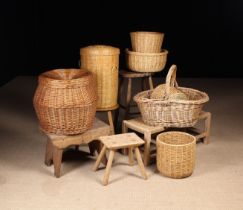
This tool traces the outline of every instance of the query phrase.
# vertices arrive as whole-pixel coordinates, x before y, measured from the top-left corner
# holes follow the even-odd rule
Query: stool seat
[[[134,133],[125,133],[127,134],[122,134],[107,136],[100,137],[99,140],[109,149],[119,149],[123,148],[139,146],[144,144],[144,141],[140,138]]]
[[[152,72],[141,72],[143,73],[128,71],[130,70],[120,70],[119,73],[119,75],[125,78],[139,78],[152,76],[154,73]]]
[[[147,176],[142,160],[138,146],[143,145],[144,141],[134,133],[123,133],[125,134],[120,134],[108,136],[103,136],[99,137],[99,139],[104,145],[101,152],[100,153],[93,168],[94,172],[95,171],[97,170],[102,159],[106,152],[106,150],[110,150],[109,157],[106,168],[105,173],[103,180],[103,185],[107,185],[108,183],[110,171],[115,153],[116,149],[128,148],[129,150],[129,161],[130,165],[134,164],[133,154],[133,150],[134,148],[138,164],[140,168],[141,173],[144,179],[147,179]]]

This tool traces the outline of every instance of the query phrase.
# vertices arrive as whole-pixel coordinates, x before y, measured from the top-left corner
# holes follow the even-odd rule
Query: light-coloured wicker
[[[149,53],[160,53],[161,51],[162,45],[164,38],[164,33],[156,32],[136,31],[138,32],[131,32],[130,35],[131,40],[132,50],[136,52]]]
[[[154,126],[175,127],[191,127],[195,125],[199,118],[199,115],[205,103],[208,102],[209,98],[207,94],[203,92],[194,89],[182,87],[178,87],[176,80],[176,65],[172,65],[167,75],[166,80],[166,96],[165,100],[155,99],[150,98],[152,90],[145,91],[141,92],[134,96],[134,99],[137,103],[143,119],[144,123]],[[175,87],[187,95],[188,99],[189,100],[171,99],[170,100],[169,95],[170,87]]]
[[[95,45],[86,47],[80,49],[80,54],[81,68],[86,69],[92,72],[95,78],[97,85],[98,97],[97,106],[97,110],[101,110],[103,109],[115,107],[117,105],[118,87],[118,76],[119,60],[119,56],[120,50],[114,47],[102,45]]]
[[[73,69],[58,69],[43,73],[39,77],[39,83],[33,100],[36,113],[43,131],[47,133],[62,134],[66,135],[82,133],[92,127],[95,118],[97,95],[96,87],[91,73],[85,70]]]
[[[163,70],[166,64],[168,51],[164,49],[159,53],[143,53],[131,51],[127,49],[126,50],[126,61],[129,69],[138,72],[158,72]]]
[[[166,85],[164,84],[162,84],[158,86],[152,91],[150,98],[153,99],[163,99],[161,100],[165,99],[166,95]],[[181,99],[186,100],[187,98],[186,94],[181,91],[178,89],[174,87],[170,87],[169,94],[169,98],[172,99]]]
[[[195,165],[196,138],[193,136],[184,132],[178,132],[173,131],[169,132],[165,132],[158,135],[156,141],[156,147],[157,151],[156,158],[157,169],[162,175],[173,178],[184,178],[190,176],[193,172]]]

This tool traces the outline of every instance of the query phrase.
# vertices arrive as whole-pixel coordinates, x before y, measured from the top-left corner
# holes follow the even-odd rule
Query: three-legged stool
[[[131,103],[132,99],[132,80],[138,78],[139,78],[142,80],[141,85],[141,89],[144,90],[149,89],[153,89],[153,85],[152,76],[154,73],[144,73],[128,71],[124,70],[120,70],[119,73],[120,80],[119,91],[119,104],[121,108],[125,109],[125,115],[124,119],[128,119],[128,116],[132,114],[138,114],[136,113],[130,112]],[[128,79],[128,83],[126,97],[126,103],[124,106],[121,102],[121,97],[124,89],[123,85],[124,81],[124,79]],[[148,85],[149,87],[149,88],[147,87]],[[147,85],[146,83],[147,81]]]
[[[123,123],[122,129],[122,133],[127,133],[129,128],[130,129],[144,135],[144,139],[145,143],[144,148],[144,154],[143,156],[144,160],[144,164],[147,166],[150,162],[150,150],[151,146],[152,134],[161,133],[161,132],[169,130],[171,128],[166,128],[159,126],[151,126],[144,124],[141,117],[139,117],[134,119],[128,120],[124,120]],[[211,113],[202,111],[199,117],[199,121],[205,120],[204,121],[204,131],[198,131],[197,129],[193,128],[189,128],[184,131],[188,131],[188,132],[192,131],[198,134],[195,135],[195,136],[197,140],[203,139],[203,143],[208,144],[209,142],[210,131],[211,123]]]
[[[74,145],[88,144],[95,140],[98,140],[99,136],[110,135],[110,128],[107,124],[96,118],[93,127],[89,130],[81,134],[77,135],[66,135],[44,134],[48,136],[47,141],[46,148],[45,163],[47,166],[51,166],[53,162],[54,166],[54,174],[58,179],[60,176],[61,168],[61,164],[62,160],[63,150],[68,147]],[[101,149],[101,145],[100,148],[96,148],[100,151]],[[94,148],[90,148],[91,151]]]
[[[103,180],[103,185],[107,185],[108,183],[110,171],[115,153],[116,149],[128,148],[129,150],[129,164],[132,165],[134,164],[133,154],[133,150],[135,150],[136,158],[142,175],[144,179],[147,179],[147,176],[142,160],[138,146],[143,145],[144,141],[134,133],[124,133],[126,134],[122,134],[107,136],[103,136],[99,138],[104,145],[101,152],[100,153],[94,166],[93,169],[95,172],[98,168],[100,163],[106,152],[106,150],[110,150],[109,155],[108,162],[106,167],[105,174]]]

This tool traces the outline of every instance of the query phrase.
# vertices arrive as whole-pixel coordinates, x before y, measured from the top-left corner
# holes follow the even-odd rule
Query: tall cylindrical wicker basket
[[[39,83],[33,101],[37,116],[39,120],[40,126],[44,132],[49,133],[69,135],[82,133],[92,127],[95,117],[97,96],[95,82],[94,84],[92,73],[85,70],[73,69],[56,69],[58,70],[47,71],[39,76]]]
[[[182,132],[170,131],[172,132],[165,132],[158,135],[156,141],[157,154],[156,156],[157,168],[162,175],[173,178],[184,178],[190,176],[193,172],[195,165],[195,160],[196,138],[188,133]]]
[[[118,78],[119,58],[120,50],[114,47],[102,45],[95,45],[86,47],[80,49],[80,56],[81,68],[86,69],[92,72],[95,78],[97,85],[98,100],[97,103],[97,110],[102,110],[112,108],[117,106],[118,86]]]

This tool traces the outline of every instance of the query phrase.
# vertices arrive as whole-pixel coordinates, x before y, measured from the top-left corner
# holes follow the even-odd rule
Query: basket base
[[[114,110],[118,108],[119,108],[119,104],[116,104],[115,106],[104,108],[97,108],[96,111],[107,111]]]
[[[162,175],[169,178],[178,179],[183,179],[188,177],[192,175],[193,173],[193,172],[186,174],[181,175],[183,176],[176,176],[169,174],[164,173],[160,171],[159,171],[161,175]]]

